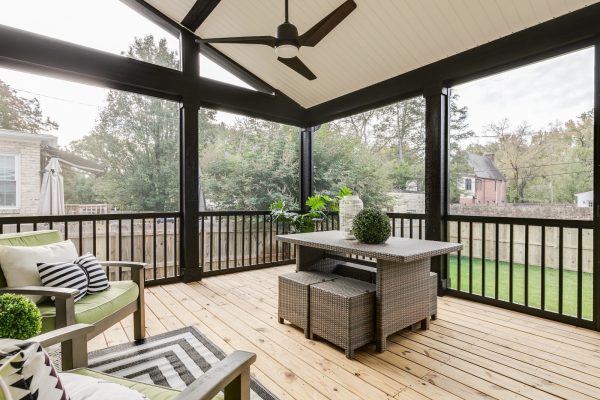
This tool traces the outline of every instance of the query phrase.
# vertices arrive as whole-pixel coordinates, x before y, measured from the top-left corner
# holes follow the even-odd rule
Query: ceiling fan
[[[301,75],[310,80],[317,79],[314,74],[298,57],[300,47],[314,47],[352,12],[357,6],[354,0],[347,0],[337,8],[302,35],[299,35],[296,26],[289,22],[288,4],[288,0],[285,0],[285,22],[278,26],[276,37],[270,36],[260,36],[217,38],[198,39],[198,43],[224,43],[247,44],[256,44],[265,45],[274,48],[278,60]]]

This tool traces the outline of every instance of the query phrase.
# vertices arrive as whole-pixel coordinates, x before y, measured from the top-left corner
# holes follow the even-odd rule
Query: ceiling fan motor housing
[[[277,33],[276,37],[277,39],[276,45],[279,46],[285,44],[291,45],[299,47],[299,37],[297,28],[292,24],[288,22],[285,22],[277,27]]]

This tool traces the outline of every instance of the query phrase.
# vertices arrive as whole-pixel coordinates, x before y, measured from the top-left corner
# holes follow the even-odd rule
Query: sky
[[[468,106],[470,127],[479,135],[485,135],[485,127],[489,124],[507,118],[515,125],[526,121],[535,129],[543,129],[553,122],[570,120],[593,107],[593,50],[590,48],[454,87],[453,91],[460,95],[460,104]],[[117,0],[0,0],[0,24],[7,25],[117,54],[127,49],[134,38],[149,34],[167,38],[169,47],[178,51],[178,40]],[[97,117],[105,102],[107,89],[39,76],[0,68],[0,79],[17,91],[20,96],[28,98],[36,97],[40,101],[43,112],[60,125],[59,129],[50,133],[57,135],[61,146],[66,146],[71,142],[87,134],[93,129]],[[249,88],[244,83],[206,58],[201,57],[201,76]],[[217,118],[226,123],[232,123],[236,116],[219,112]],[[80,15],[93,15],[93,18],[75,18]]]

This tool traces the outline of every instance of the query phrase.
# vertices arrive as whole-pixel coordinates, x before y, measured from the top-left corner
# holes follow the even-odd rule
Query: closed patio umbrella
[[[65,213],[64,200],[64,187],[63,178],[61,174],[61,169],[60,164],[57,158],[51,158],[44,170],[42,180],[38,210],[38,214],[43,215],[60,215]]]

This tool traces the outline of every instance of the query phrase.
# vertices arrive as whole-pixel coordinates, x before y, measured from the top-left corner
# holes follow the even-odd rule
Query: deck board
[[[293,270],[293,265],[206,278],[201,282],[186,284],[181,283],[146,288],[147,316],[146,331],[149,336],[191,325],[195,326],[226,352],[241,349],[257,353],[257,361],[252,368],[252,374],[281,399],[541,399],[600,399],[600,333],[448,296],[438,300],[438,320],[432,322],[429,331],[403,331],[388,338],[388,351],[379,355],[372,345],[357,351],[355,360],[347,360],[341,350],[325,342],[307,340],[299,329],[277,323],[277,275]],[[128,318],[91,341],[89,347],[93,350],[129,341],[132,334],[132,319]]]

